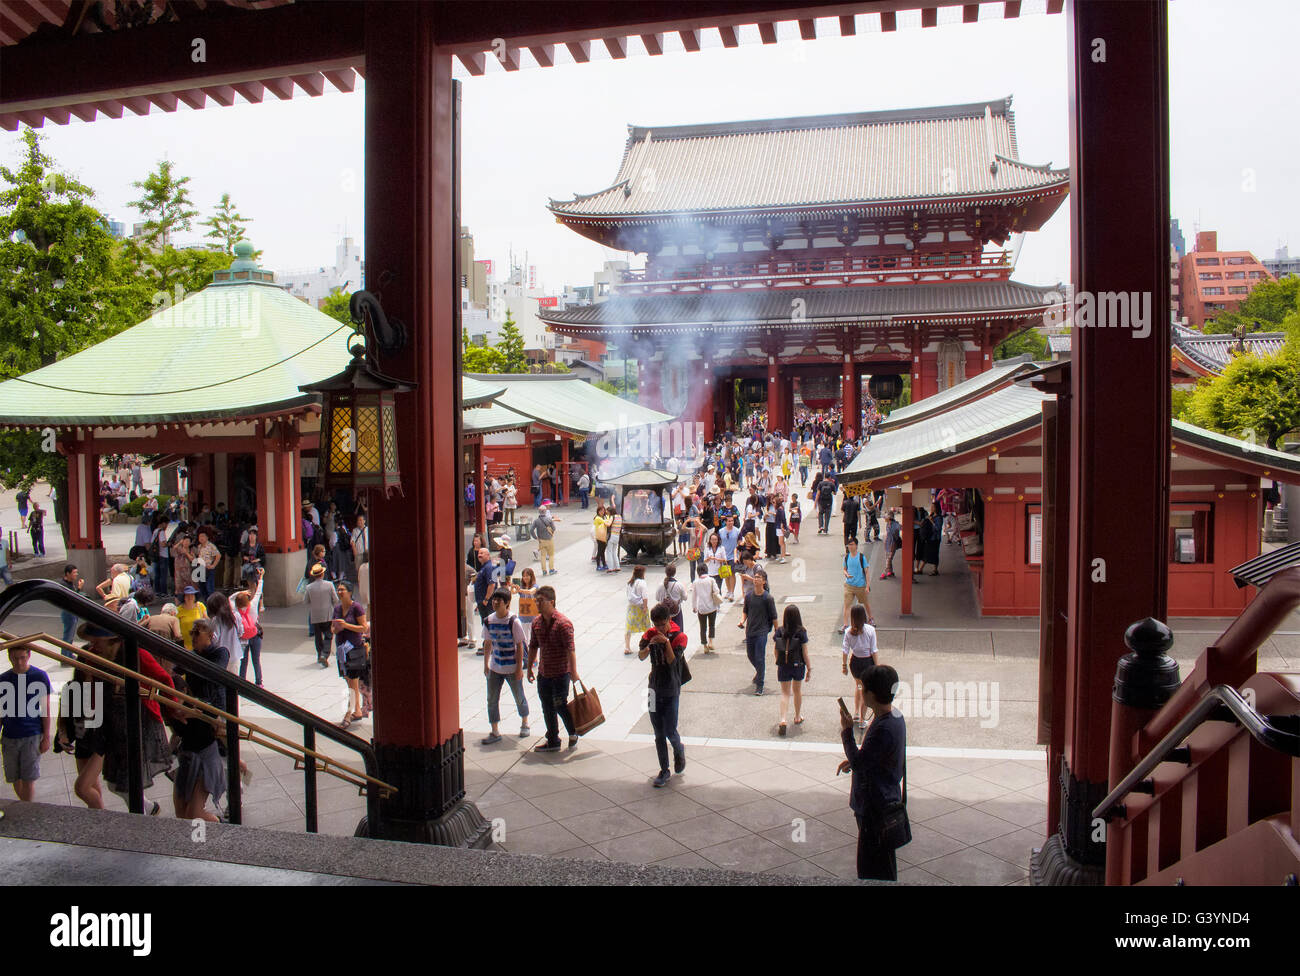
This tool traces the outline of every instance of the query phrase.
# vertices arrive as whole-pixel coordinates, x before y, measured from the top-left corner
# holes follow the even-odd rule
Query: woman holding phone
[[[807,651],[809,640],[806,630],[803,626],[799,609],[794,605],[788,605],[784,611],[782,623],[774,632],[775,659],[781,694],[779,710],[778,734],[785,737],[787,730],[786,719],[792,695],[794,713],[793,724],[803,724],[801,687],[803,682],[811,678],[811,666]]]
[[[863,680],[869,669],[878,663],[876,656],[877,645],[875,628],[867,622],[866,609],[860,604],[854,604],[851,610],[849,629],[844,632],[842,674],[852,674],[855,681],[855,721],[858,728],[866,728],[865,713],[867,707],[863,689]]]

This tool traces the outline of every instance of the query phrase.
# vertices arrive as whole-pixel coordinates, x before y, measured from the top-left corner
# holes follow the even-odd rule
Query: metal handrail
[[[1121,800],[1147,778],[1156,767],[1167,760],[1174,749],[1221,707],[1226,706],[1236,721],[1260,744],[1293,757],[1300,757],[1300,735],[1274,727],[1268,719],[1250,706],[1236,689],[1228,685],[1216,685],[1209,689],[1192,710],[1178,722],[1092,812],[1093,817],[1108,821],[1116,815]]]
[[[146,701],[153,701],[186,718],[198,718],[216,727],[226,722],[240,726],[240,738],[271,749],[300,763],[314,759],[318,770],[362,788],[375,787],[385,796],[396,793],[395,787],[343,763],[294,743],[288,739],[247,719],[232,715],[203,700],[95,653],[75,646],[44,632],[19,637],[0,629],[0,651],[16,648],[27,648],[46,657],[104,679],[118,688],[124,688],[127,679],[134,679],[139,686],[139,697]],[[73,651],[73,657],[38,646],[41,641]]]
[[[308,711],[241,678],[52,580],[32,579],[17,582],[0,593],[0,626],[19,607],[35,601],[45,602],[124,638],[125,664],[130,670],[139,672],[137,648],[144,648],[156,657],[177,665],[185,672],[219,684],[235,696],[226,700],[230,715],[237,717],[240,696],[303,728],[305,748],[314,751],[316,734],[361,754],[367,776],[378,779],[378,759],[373,745]],[[131,812],[143,813],[143,788],[139,773],[141,750],[138,709],[127,709],[127,740],[130,759],[128,805]],[[227,747],[230,770],[229,797],[230,823],[241,823],[241,794],[238,773],[238,726],[228,726]],[[316,832],[315,763],[306,763],[306,830]],[[367,816],[373,837],[380,822],[380,790],[366,790]],[[125,678],[128,701],[138,696],[138,682],[132,677]]]

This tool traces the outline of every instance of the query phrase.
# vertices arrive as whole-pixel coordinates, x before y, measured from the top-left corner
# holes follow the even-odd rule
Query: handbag
[[[575,694],[568,704],[569,712],[574,724],[575,733],[582,735],[606,721],[597,692],[593,689],[589,689],[580,681],[574,681]],[[575,689],[581,688],[580,692]]]
[[[345,663],[348,668],[358,669],[364,666],[368,657],[364,643],[355,643],[349,644],[345,657]]]
[[[725,579],[732,577],[733,573],[729,564],[724,563],[719,567],[718,574],[719,577]]]
[[[889,804],[880,814],[876,826],[876,837],[879,847],[888,850],[895,850],[911,842],[912,837],[906,807],[907,788],[906,783],[906,759],[904,753],[902,802]]]

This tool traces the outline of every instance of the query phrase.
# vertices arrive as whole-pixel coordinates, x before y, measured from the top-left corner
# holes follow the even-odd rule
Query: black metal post
[[[237,723],[227,721],[226,726],[226,735],[228,774],[229,823],[237,825],[242,823],[242,782],[240,778],[239,752],[240,748],[239,727]],[[238,693],[232,688],[228,688],[226,698],[226,711],[234,717],[238,717]]]
[[[318,831],[317,816],[317,777],[316,760],[313,754],[316,748],[315,731],[310,727],[304,727],[303,741],[304,749],[307,754],[304,758],[305,813],[306,831],[314,833]]]
[[[144,810],[143,789],[143,759],[141,705],[139,693],[140,685],[134,674],[139,673],[140,663],[139,650],[135,638],[127,636],[123,641],[123,665],[131,672],[124,680],[126,735],[128,763],[127,777],[128,809],[132,814],[142,814]],[[99,716],[102,722],[107,716]]]

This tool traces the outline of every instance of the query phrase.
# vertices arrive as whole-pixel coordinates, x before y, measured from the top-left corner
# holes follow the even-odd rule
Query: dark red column
[[[1071,371],[1069,588],[1063,793],[1060,830],[1035,862],[1036,882],[1095,883],[1105,859],[1104,845],[1095,842],[1091,811],[1107,792],[1111,699],[1117,660],[1126,653],[1123,632],[1133,622],[1166,614],[1168,497],[1170,444],[1169,343],[1167,27],[1164,2],[1072,2],[1066,17],[1070,51],[1072,280],[1079,294],[1127,293],[1131,307],[1126,321],[1088,328],[1076,316]],[[1134,329],[1133,300],[1148,311],[1141,329]]]
[[[780,373],[775,355],[769,352],[768,357],[768,369],[767,376],[768,380],[766,410],[767,418],[767,429],[772,430],[779,426],[779,419],[781,415],[781,399],[782,385]]]
[[[455,276],[456,204],[455,100],[450,56],[435,52],[432,5],[375,2],[365,6],[366,87],[365,91],[367,283],[378,294],[388,316],[405,322],[410,338],[401,353],[379,357],[382,371],[419,385],[413,392],[397,395],[397,427],[403,494],[373,497],[372,572],[375,699],[375,741],[382,778],[398,787],[398,794],[383,803],[380,824],[368,833],[391,839],[473,845],[486,844],[488,826],[473,804],[465,800],[458,686],[458,601],[462,577],[460,565],[460,394]]]

